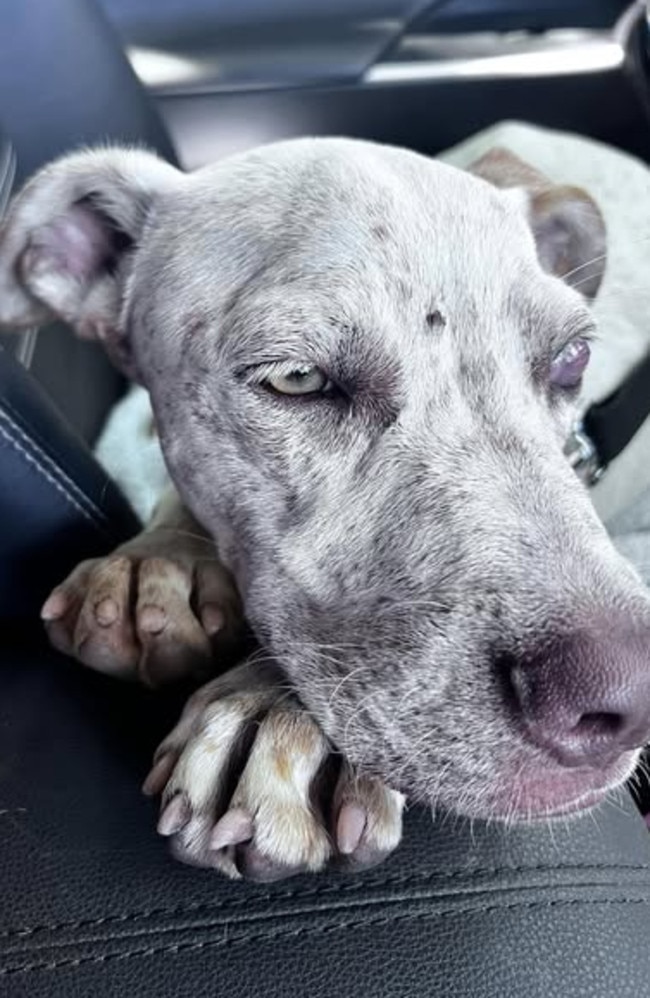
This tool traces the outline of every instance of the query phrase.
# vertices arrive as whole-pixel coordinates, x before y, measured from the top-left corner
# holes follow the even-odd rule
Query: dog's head
[[[281,664],[334,743],[361,767],[411,795],[463,813],[518,818],[569,812],[593,803],[629,774],[638,747],[650,736],[650,603],[635,573],[615,552],[562,451],[589,349],[593,321],[584,298],[560,278],[576,275],[583,289],[595,294],[605,242],[601,215],[584,192],[554,187],[506,153],[490,153],[469,175],[406,151],[345,140],[305,140],[270,146],[185,177],[145,153],[110,150],[72,155],[43,171],[15,202],[0,238],[0,322],[24,327],[56,314],[106,344],[111,356],[150,388],[167,462],[183,497],[215,537],[222,557],[236,576],[250,620],[264,646]]]

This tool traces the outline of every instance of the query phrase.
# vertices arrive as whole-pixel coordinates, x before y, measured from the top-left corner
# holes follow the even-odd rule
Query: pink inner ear
[[[75,204],[70,207],[66,213],[38,232],[38,245],[40,250],[50,257],[56,269],[80,281],[87,280],[108,262],[112,254],[112,233],[106,221],[89,207],[82,204]]]

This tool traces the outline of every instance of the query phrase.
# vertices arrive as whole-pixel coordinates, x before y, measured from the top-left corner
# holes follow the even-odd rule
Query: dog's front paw
[[[229,650],[242,624],[239,601],[230,577],[217,560],[213,545],[199,537],[176,537],[165,531],[144,532],[107,557],[83,562],[50,594],[41,611],[52,645],[94,669],[125,678],[137,678],[151,687],[191,677],[201,679],[214,672],[215,657]]]
[[[189,701],[178,724],[158,750],[143,790],[150,794],[163,792],[158,831],[171,839],[173,854],[187,863],[218,869],[231,877],[270,882],[302,872],[317,872],[330,862],[352,869],[378,864],[398,845],[401,835],[403,797],[376,780],[355,776],[347,765],[340,766],[319,727],[294,697],[283,689],[279,675],[271,667],[247,663],[199,690]]]

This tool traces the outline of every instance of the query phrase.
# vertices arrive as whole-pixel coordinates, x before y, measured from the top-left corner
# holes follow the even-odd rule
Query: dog
[[[159,827],[180,859],[264,882],[335,863],[352,870],[379,862],[398,845],[405,799],[473,818],[528,821],[571,815],[595,805],[630,776],[650,732],[650,597],[632,566],[618,554],[563,453],[595,327],[588,301],[597,293],[607,241],[601,212],[584,190],[554,185],[505,150],[491,150],[467,172],[405,150],[345,139],[301,139],[263,147],[186,176],[146,152],[111,148],[72,154],[45,168],[17,195],[0,234],[0,323],[16,330],[61,317],[81,336],[98,340],[122,370],[149,390],[162,449],[176,490],[165,497],[145,531],[104,560],[84,563],[49,597],[42,611],[52,642],[91,667],[157,684],[192,674],[198,682],[252,630],[259,648],[196,691],[157,753],[144,790],[163,794]],[[580,270],[580,291],[569,281]]]

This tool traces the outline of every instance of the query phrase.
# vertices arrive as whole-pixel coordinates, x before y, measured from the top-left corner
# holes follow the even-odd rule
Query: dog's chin
[[[454,808],[457,812],[471,818],[498,820],[510,823],[532,823],[577,816],[590,810],[602,803],[609,793],[623,785],[633,773],[638,759],[638,751],[624,753],[613,765],[600,770],[590,769],[539,768],[528,774],[519,773],[511,781],[503,780],[490,792],[480,796],[474,807],[470,802],[468,807]]]
[[[464,779],[462,792],[450,787],[439,787],[434,795],[417,792],[405,785],[393,789],[399,789],[413,802],[425,803],[435,810],[475,820],[499,821],[509,824],[525,824],[577,816],[590,810],[602,803],[610,793],[623,785],[634,772],[639,756],[639,749],[622,754],[614,764],[602,769],[584,768],[569,769],[538,762],[527,767],[513,767],[511,773],[504,773],[491,784],[482,779],[474,792],[470,780]]]

